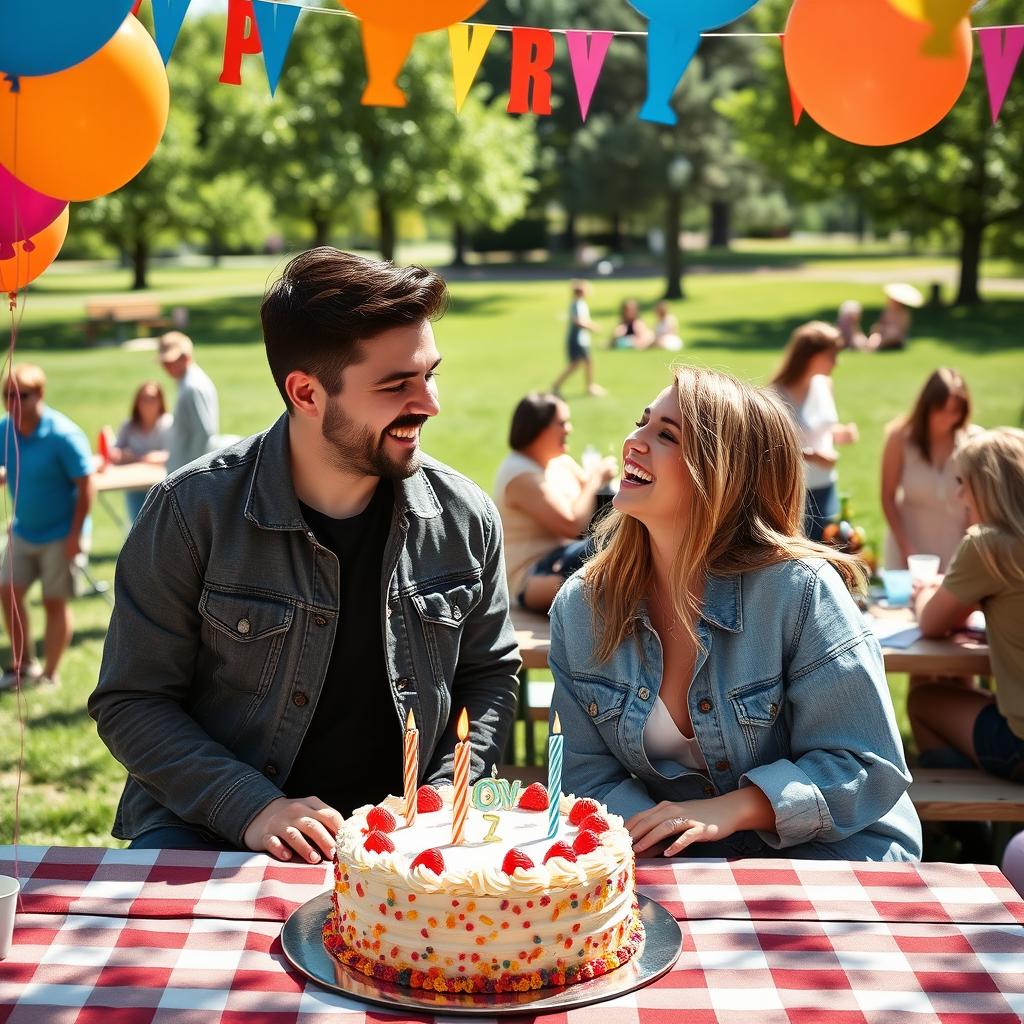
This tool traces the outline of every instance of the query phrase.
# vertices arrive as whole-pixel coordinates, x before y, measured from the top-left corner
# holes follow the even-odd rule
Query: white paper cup
[[[9,953],[12,941],[17,898],[20,888],[18,880],[12,877],[0,875],[0,960],[5,959]]]
[[[914,554],[907,557],[907,566],[914,580],[929,581],[938,574],[940,563],[940,556],[931,554]]]

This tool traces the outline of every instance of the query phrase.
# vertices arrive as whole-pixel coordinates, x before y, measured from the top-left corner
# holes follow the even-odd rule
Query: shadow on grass
[[[937,341],[973,354],[995,353],[1020,349],[1022,340],[1020,324],[1024,321],[1024,299],[997,299],[972,307],[928,307],[915,312],[908,348],[912,349],[915,336]],[[690,321],[688,343],[703,349],[782,351],[793,330],[801,324],[814,319],[832,322],[835,314],[833,306],[808,311],[799,317],[706,319]],[[864,326],[868,330],[872,323],[866,319]],[[884,359],[889,354],[882,352],[877,357]]]

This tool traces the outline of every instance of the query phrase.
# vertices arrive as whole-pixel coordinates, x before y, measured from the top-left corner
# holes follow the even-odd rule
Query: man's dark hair
[[[559,398],[553,394],[532,392],[521,399],[514,410],[509,430],[509,447],[515,451],[522,451],[532,443],[554,420],[558,409]]]
[[[446,308],[448,296],[446,283],[436,274],[420,266],[397,267],[390,263],[368,259],[329,247],[317,247],[295,257],[287,264],[281,277],[268,290],[260,308],[267,357],[274,380],[290,412],[292,407],[284,390],[288,374],[297,369],[316,377],[329,395],[340,393],[342,370],[363,358],[358,343],[396,327],[419,324],[440,317]]]

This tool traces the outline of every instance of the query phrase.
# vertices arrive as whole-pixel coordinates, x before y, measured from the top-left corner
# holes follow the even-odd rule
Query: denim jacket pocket
[[[599,676],[580,675],[574,677],[575,690],[574,695],[584,711],[600,730],[614,729],[621,717],[627,696],[627,687]]]
[[[204,634],[216,657],[215,681],[235,690],[259,694],[265,691],[274,675],[287,632],[291,625],[294,610],[291,604],[255,595],[220,591],[208,586],[203,589],[198,608],[205,621]]]
[[[746,741],[752,757],[757,760],[767,756],[777,754],[778,739],[776,734],[784,699],[784,684],[782,676],[773,679],[759,681],[729,693],[729,697],[738,723]]]
[[[454,580],[436,585],[437,589],[412,595],[412,602],[418,613],[428,654],[437,685],[450,685],[454,677],[458,657],[462,627],[470,614],[480,602],[483,594],[483,581],[479,578]]]

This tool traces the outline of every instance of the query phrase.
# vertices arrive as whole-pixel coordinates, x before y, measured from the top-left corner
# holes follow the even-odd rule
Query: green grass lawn
[[[518,398],[531,389],[546,389],[562,366],[568,290],[566,281],[455,282],[450,313],[435,327],[444,362],[439,381],[443,412],[424,430],[426,448],[488,488],[504,452],[508,418]],[[1019,422],[1024,401],[1024,295],[1003,295],[976,309],[924,309],[915,316],[913,343],[903,353],[842,355],[834,385],[841,417],[859,423],[861,443],[842,452],[840,488],[851,495],[856,517],[877,544],[882,539],[878,461],[885,423],[908,408],[928,372],[940,365],[954,366],[964,375],[973,393],[976,421],[987,426]],[[98,740],[84,705],[96,678],[109,611],[101,597],[75,601],[76,637],[63,666],[61,688],[52,692],[28,691],[21,697],[25,729],[25,768],[20,797],[22,841],[39,843],[110,844],[109,829],[124,773]],[[832,319],[841,300],[854,297],[864,303],[866,324],[879,307],[879,285],[851,283],[842,275],[852,268],[900,267],[937,265],[934,257],[897,258],[883,252],[858,259],[856,251],[818,254],[801,251],[790,275],[722,271],[688,280],[689,300],[675,305],[687,346],[677,359],[725,370],[758,384],[767,380],[793,327],[810,318]],[[82,327],[85,298],[125,287],[124,270],[58,267],[44,277],[25,304],[16,344],[21,359],[40,362],[49,377],[48,402],[77,421],[93,439],[103,424],[119,425],[137,383],[160,374],[152,353],[85,347]],[[223,267],[156,268],[151,285],[164,305],[187,304],[198,359],[220,388],[223,432],[243,434],[261,429],[282,411],[263,356],[258,317],[259,296],[279,260],[254,260]],[[615,352],[596,349],[597,378],[611,391],[604,399],[582,398],[582,380],[570,381],[565,393],[572,404],[575,454],[589,443],[615,454],[643,406],[668,382],[669,355],[659,352]],[[20,741],[16,696],[0,694],[0,843],[11,838]],[[635,295],[647,309],[660,294],[659,279],[596,280],[591,304],[593,316],[610,332],[620,300]],[[111,580],[121,536],[105,509],[96,508],[92,570],[99,579]],[[893,692],[902,725],[905,678],[893,677]],[[32,610],[36,638],[42,618],[37,594]],[[800,265],[816,267],[813,280],[800,277]],[[835,264],[836,280],[821,277],[821,269]]]

